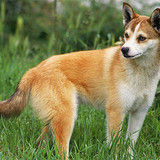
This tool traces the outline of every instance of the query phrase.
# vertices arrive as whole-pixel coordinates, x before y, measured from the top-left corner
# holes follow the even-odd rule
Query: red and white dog
[[[38,114],[40,118],[44,120],[46,124],[41,135],[37,141],[40,143],[45,138],[46,134],[49,130],[53,130],[58,144],[60,154],[67,153],[65,157],[67,159],[69,151],[69,142],[73,129],[75,120],[77,116],[77,111],[78,103],[84,100],[89,102],[93,106],[104,108],[107,115],[107,123],[108,141],[110,141],[113,131],[117,133],[126,114],[129,113],[129,121],[127,135],[130,135],[134,145],[136,142],[147,112],[152,105],[160,75],[160,9],[155,9],[150,17],[139,15],[135,12],[129,4],[125,3],[123,5],[123,23],[125,28],[124,37],[125,41],[123,45],[100,50],[76,52],[74,53],[55,56],[49,58],[30,70],[22,77],[14,94],[7,100],[0,102],[0,114],[7,117],[17,114],[23,110],[30,98],[34,109]]]

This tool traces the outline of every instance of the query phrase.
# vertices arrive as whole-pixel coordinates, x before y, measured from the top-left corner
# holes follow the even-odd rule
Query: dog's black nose
[[[123,47],[121,48],[121,52],[122,52],[124,57],[128,57],[129,47]]]

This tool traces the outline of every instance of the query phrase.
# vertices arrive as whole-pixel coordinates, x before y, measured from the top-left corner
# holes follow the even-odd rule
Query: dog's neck
[[[139,74],[138,73],[145,76],[145,77],[152,78],[157,77],[159,75],[160,77],[160,45],[159,46],[159,47],[153,49],[149,52],[153,52],[152,53],[151,55],[155,55],[151,57],[149,54],[151,53],[146,54],[148,55],[143,55],[140,57],[133,59],[126,59],[123,57],[121,57],[123,63],[122,64],[125,70],[134,76],[135,75]],[[156,53],[157,51],[159,54],[152,54],[155,53]]]

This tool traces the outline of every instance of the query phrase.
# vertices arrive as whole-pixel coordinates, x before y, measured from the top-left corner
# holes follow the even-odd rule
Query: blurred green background
[[[20,36],[22,41],[27,37],[32,45],[31,49],[28,54],[32,54],[34,49],[45,49],[46,53],[51,52],[54,54],[56,54],[74,51],[88,49],[103,48],[101,47],[112,45],[113,41],[118,39],[123,33],[122,19],[121,11],[117,9],[110,3],[106,4],[100,3],[96,1],[90,0],[89,6],[84,4],[82,0],[65,0],[49,2],[45,0],[6,0],[1,3],[0,33],[1,41],[1,45],[7,43],[10,38],[10,35],[14,35],[16,32]]]
[[[53,0],[55,1],[49,0],[1,0],[0,7],[1,16],[0,19],[0,42],[1,46],[8,42],[10,38],[10,36],[16,33],[20,36],[22,42],[26,38],[26,36],[31,44],[30,50],[28,54],[32,54],[35,49],[45,50],[47,54],[51,52],[54,54],[58,54],[68,52],[80,50],[90,49],[94,49],[106,47],[114,44],[114,42],[119,40],[119,37],[123,35],[122,14],[121,10],[122,6],[122,2],[114,0],[109,1],[105,0]],[[154,3],[146,5],[144,1],[131,2],[136,6],[140,3],[143,9],[143,13],[148,14],[149,10],[158,4]]]

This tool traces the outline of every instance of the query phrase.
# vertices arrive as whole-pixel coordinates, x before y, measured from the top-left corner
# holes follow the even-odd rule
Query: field
[[[95,49],[107,47],[115,44],[115,41],[119,39],[113,34],[108,33],[106,38],[101,34],[101,30],[103,30],[103,23],[106,19],[101,20],[96,26],[98,26],[96,31],[92,29],[94,25],[94,18],[89,25],[83,27],[81,23],[84,19],[82,18],[86,12],[83,10],[79,14],[77,19],[67,19],[68,27],[67,33],[57,28],[59,35],[58,34],[59,40],[56,41],[57,36],[54,32],[47,40],[40,42],[39,39],[37,45],[35,40],[31,42],[29,37],[22,34],[23,30],[23,20],[21,17],[17,18],[17,27],[15,33],[9,35],[7,40],[4,39],[5,35],[3,27],[5,27],[3,9],[3,4],[1,4],[0,27],[0,96],[0,101],[9,98],[14,92],[21,77],[28,69],[33,67],[40,63],[43,60],[52,55],[79,50]],[[106,116],[103,111],[94,109],[87,106],[79,106],[78,116],[70,143],[70,159],[77,160],[114,160],[117,153],[119,160],[125,160],[130,158],[127,152],[127,148],[130,144],[130,140],[125,140],[125,135],[128,116],[124,121],[122,133],[120,140],[119,150],[116,151],[116,143],[117,139],[114,140],[111,149],[106,144]],[[55,144],[54,134],[52,133],[51,137],[47,139],[47,144],[43,147],[36,147],[36,140],[40,134],[44,124],[36,116],[32,109],[30,103],[21,115],[15,118],[6,119],[1,117],[0,120],[0,159],[7,160],[5,159],[14,160],[18,159],[27,160],[60,159],[54,147],[51,143]],[[149,111],[147,115],[136,146],[134,150],[134,160],[156,160],[160,159],[160,97],[157,96],[152,107]],[[87,34],[84,38],[85,31]],[[93,14],[89,15],[93,17]],[[57,46],[55,48],[55,42]]]

